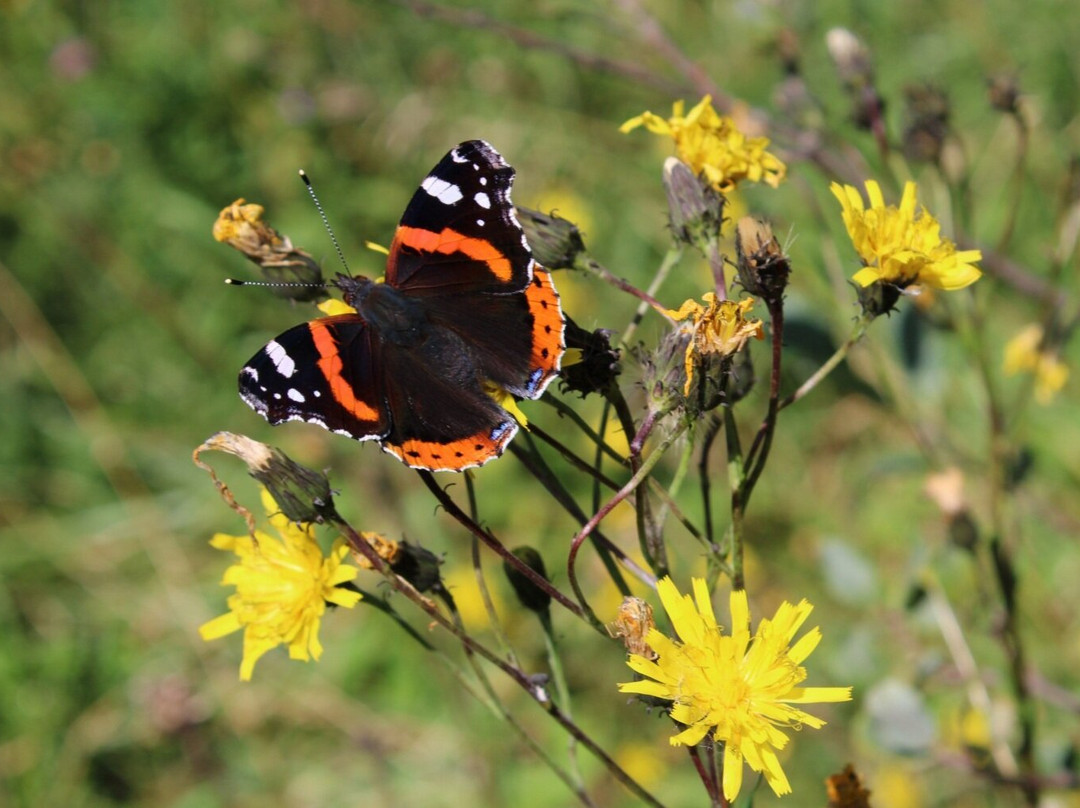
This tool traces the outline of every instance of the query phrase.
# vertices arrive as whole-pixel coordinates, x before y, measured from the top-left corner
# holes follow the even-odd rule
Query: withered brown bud
[[[264,208],[257,204],[248,204],[241,198],[222,210],[213,227],[213,238],[238,250],[259,266],[265,281],[276,284],[312,284],[272,286],[272,292],[277,296],[300,301],[320,300],[328,296],[323,284],[322,268],[308,253],[293,246],[289,238],[282,235],[262,219]]]
[[[285,516],[293,522],[304,523],[335,521],[339,518],[335,509],[332,492],[325,474],[311,470],[293,461],[278,449],[245,436],[227,432],[218,432],[196,450],[196,456],[203,450],[218,450],[237,456],[247,464],[250,475],[265,486]]]
[[[996,110],[1014,115],[1019,113],[1018,103],[1020,95],[1020,90],[1017,75],[1009,73],[1000,73],[988,79],[988,95],[991,106]]]
[[[905,88],[906,113],[907,121],[903,135],[903,147],[905,155],[911,160],[939,163],[944,145],[949,132],[950,105],[947,95],[941,90],[931,85],[918,85]]]
[[[704,248],[706,239],[718,235],[723,219],[725,197],[696,175],[686,164],[674,157],[669,157],[665,162],[663,170],[663,181],[668,201],[670,228],[675,238],[684,243]]]
[[[548,214],[520,206],[516,208],[518,219],[525,233],[527,241],[537,262],[549,269],[564,269],[573,268],[577,256],[587,250],[580,232],[576,225],[554,213]]]
[[[528,609],[539,614],[547,613],[550,607],[551,597],[548,593],[540,589],[528,578],[508,562],[504,560],[504,572],[523,606]],[[513,555],[544,579],[549,580],[542,557],[537,550],[529,546],[521,546],[511,551]]]
[[[579,393],[583,398],[590,393],[606,390],[621,371],[619,350],[612,347],[610,340],[611,330],[599,329],[589,332],[583,329],[567,316],[565,336],[567,351],[563,359],[560,374],[562,388]]]
[[[740,282],[747,291],[762,298],[770,309],[781,303],[790,275],[790,263],[773,234],[769,223],[747,216],[738,221],[736,232],[737,273]]]

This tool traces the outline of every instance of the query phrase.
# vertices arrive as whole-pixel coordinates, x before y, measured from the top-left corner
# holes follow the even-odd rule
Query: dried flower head
[[[753,298],[746,298],[740,301],[718,300],[713,292],[702,295],[705,306],[693,300],[686,300],[678,311],[667,311],[671,317],[678,321],[690,319],[691,338],[685,352],[685,365],[686,379],[683,393],[688,396],[693,379],[694,366],[704,357],[714,355],[722,358],[729,357],[742,349],[749,338],[764,339],[762,320],[746,318],[754,303]]]
[[[648,645],[647,638],[649,632],[655,630],[655,624],[652,608],[648,602],[638,597],[626,596],[621,603],[615,620],[607,626],[608,632],[613,638],[621,638],[628,653],[654,661],[658,654]]]
[[[720,115],[712,106],[711,97],[707,95],[688,113],[684,114],[684,101],[674,102],[672,117],[665,119],[648,111],[627,121],[619,129],[625,133],[641,126],[656,134],[670,137],[674,140],[678,157],[698,175],[704,177],[715,190],[726,193],[734,189],[740,181],[764,182],[775,188],[786,175],[786,165],[766,149],[770,140],[765,137],[749,137],[737,128],[732,118]]]
[[[222,583],[236,587],[236,592],[228,598],[229,612],[206,623],[200,628],[201,637],[209,641],[242,629],[244,633],[243,656],[240,671],[240,680],[250,680],[256,663],[261,656],[278,645],[287,645],[291,659],[319,659],[323,649],[318,637],[320,622],[328,603],[351,608],[361,599],[360,594],[340,586],[356,577],[358,569],[342,563],[348,552],[346,544],[339,539],[326,557],[314,537],[311,525],[294,523],[280,511],[272,496],[264,489],[262,497],[268,520],[277,532],[278,538],[259,530],[253,536],[215,535],[210,543],[214,548],[234,552],[239,561],[226,570]]]
[[[771,227],[767,222],[746,215],[737,222],[736,233],[737,271],[740,283],[750,293],[764,299],[769,306],[774,306],[782,300],[790,275],[790,263],[773,234]]]
[[[282,235],[261,219],[265,209],[259,204],[248,204],[241,198],[222,210],[213,227],[213,236],[217,241],[226,243],[241,252],[260,267],[266,282],[274,283],[311,284],[272,287],[273,292],[279,296],[302,301],[318,300],[327,296],[323,282],[321,267],[308,253],[293,246],[289,238]]]
[[[741,788],[744,761],[762,774],[777,796],[792,791],[777,755],[790,740],[781,729],[820,728],[826,722],[793,705],[851,700],[851,687],[803,687],[807,674],[802,664],[822,638],[817,626],[791,644],[813,608],[805,599],[797,605],[783,602],[772,619],[762,620],[752,637],[747,597],[743,589],[730,594],[731,630],[726,636],[716,620],[705,580],[693,578],[694,597],[681,595],[669,577],[659,581],[657,591],[679,639],[673,639],[654,629],[647,634],[648,645],[659,655],[654,661],[642,655],[630,655],[628,665],[644,679],[619,685],[620,691],[672,701],[671,717],[688,728],[669,739],[673,745],[696,745],[709,734],[724,745],[723,790],[726,799],[733,802]]]
[[[972,284],[981,277],[981,271],[972,263],[982,258],[980,250],[957,251],[954,243],[940,236],[940,224],[927,210],[916,211],[917,185],[913,182],[906,182],[900,206],[886,206],[879,185],[871,180],[865,183],[870,205],[868,209],[856,187],[832,183],[831,190],[841,204],[843,221],[864,266],[853,278],[861,288],[880,282],[904,289],[916,283],[944,290],[957,290]]]

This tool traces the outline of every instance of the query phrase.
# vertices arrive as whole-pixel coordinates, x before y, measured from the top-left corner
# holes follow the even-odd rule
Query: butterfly
[[[257,352],[239,372],[240,398],[273,425],[298,419],[360,441],[373,440],[410,467],[435,471],[462,471],[500,456],[518,429],[517,421],[491,394],[500,390],[521,398],[537,399],[558,373],[565,348],[565,321],[550,272],[535,262],[510,198],[514,171],[493,147],[476,139],[452,148],[425,178],[405,209],[389,250],[384,282],[340,274],[332,281],[355,312],[316,319],[287,330]]]

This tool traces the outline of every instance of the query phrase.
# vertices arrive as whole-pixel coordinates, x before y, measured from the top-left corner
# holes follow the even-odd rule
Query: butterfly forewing
[[[378,339],[359,316],[346,314],[312,321],[286,331],[254,355],[243,368],[239,378],[240,394],[244,401],[272,424],[293,420],[306,421],[360,440],[382,437],[390,427],[373,361],[375,350],[372,342]]]
[[[418,296],[485,292],[502,294],[523,290],[531,276],[532,257],[509,197],[515,172],[493,148],[483,141],[468,141],[451,150],[427,176],[406,208],[391,247],[386,276],[388,283]]]

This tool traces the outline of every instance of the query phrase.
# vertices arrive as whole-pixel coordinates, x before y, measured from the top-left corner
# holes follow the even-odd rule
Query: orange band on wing
[[[383,448],[397,457],[411,467],[439,471],[458,471],[481,465],[501,454],[516,430],[509,430],[508,435],[496,440],[487,435],[473,436],[460,440],[447,443],[439,443],[409,439],[404,441],[400,446],[384,442]]]
[[[329,384],[333,398],[347,411],[362,421],[378,423],[379,412],[369,404],[357,398],[353,389],[343,376],[343,363],[338,352],[338,344],[331,329],[322,321],[316,320],[308,323],[312,338],[320,356],[318,363],[320,370]]]
[[[565,326],[558,295],[554,287],[550,272],[536,263],[532,281],[526,291],[526,296],[530,312],[533,317],[532,353],[529,366],[533,370],[540,369],[543,373],[535,398],[539,396],[548,381],[559,369],[561,359],[565,351]]]
[[[483,239],[471,238],[447,227],[438,233],[424,229],[400,225],[397,231],[396,240],[409,247],[423,252],[447,254],[461,253],[475,260],[485,262],[499,281],[510,282],[513,272],[510,260],[489,242]]]

